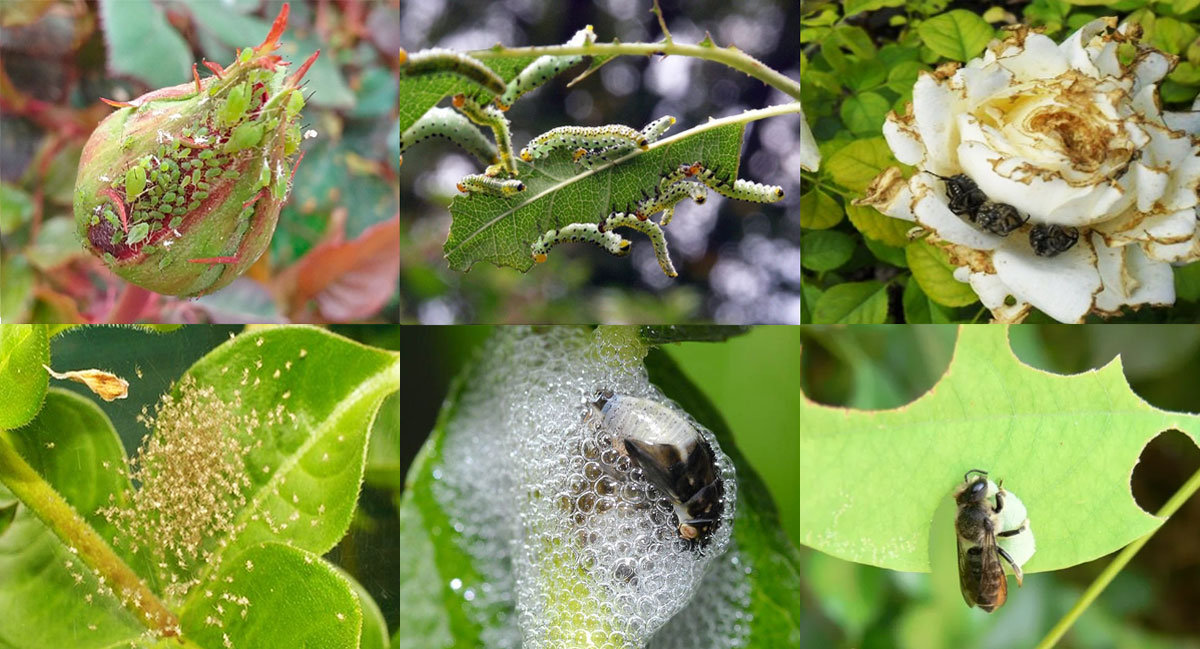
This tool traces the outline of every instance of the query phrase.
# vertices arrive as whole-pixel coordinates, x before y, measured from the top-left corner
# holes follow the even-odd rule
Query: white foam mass
[[[455,541],[470,555],[482,578],[456,577],[451,583],[484,631],[484,645],[497,648],[558,649],[565,647],[627,648],[742,647],[748,634],[749,567],[730,541],[738,492],[734,467],[710,433],[648,382],[640,344],[599,330],[563,327],[536,329],[506,327],[490,340],[470,375],[446,426],[441,465],[434,469],[436,498],[453,523]],[[712,449],[717,472],[724,482],[720,524],[702,548],[679,538],[678,521],[665,498],[613,445],[609,435],[584,417],[598,390],[606,390],[652,400],[671,408],[693,425]]]

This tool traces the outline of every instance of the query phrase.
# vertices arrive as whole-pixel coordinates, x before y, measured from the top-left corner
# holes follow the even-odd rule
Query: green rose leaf
[[[823,230],[809,233],[801,239],[801,264],[807,269],[819,272],[829,271],[837,268],[849,261],[856,247],[854,239],[846,233],[830,230]]]
[[[977,302],[978,298],[970,284],[958,281],[953,275],[954,267],[950,263],[947,253],[940,248],[922,241],[916,241],[905,247],[905,255],[914,277],[928,297],[939,304],[952,307],[962,307]]]
[[[887,318],[888,298],[885,284],[876,281],[842,283],[831,287],[822,294],[813,311],[812,320],[813,324],[883,324]]]
[[[3,379],[0,383],[0,429],[16,428],[32,420],[41,406],[48,386],[49,376],[43,365],[49,365],[49,349],[47,329],[45,325],[15,325],[8,324],[0,326],[0,375]]]
[[[951,60],[965,62],[980,54],[994,36],[994,29],[978,15],[970,10],[956,9],[923,21],[917,28],[918,33],[926,45],[936,53]]]

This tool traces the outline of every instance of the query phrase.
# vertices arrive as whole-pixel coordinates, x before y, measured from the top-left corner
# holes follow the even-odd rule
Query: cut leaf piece
[[[946,373],[928,393],[904,407],[876,412],[829,407],[801,398],[801,542],[843,559],[900,571],[929,572],[929,541],[933,516],[970,469],[984,469],[1021,496],[1037,535],[1038,551],[1024,568],[1025,574],[1069,567],[1111,553],[1163,523],[1140,509],[1130,493],[1130,475],[1144,446],[1159,432],[1174,428],[1200,440],[1200,416],[1156,410],[1129,389],[1119,358],[1097,370],[1069,376],[1056,375],[1024,365],[1010,350],[1006,329],[998,327],[960,327],[956,350]],[[888,479],[863,480],[874,474]]]

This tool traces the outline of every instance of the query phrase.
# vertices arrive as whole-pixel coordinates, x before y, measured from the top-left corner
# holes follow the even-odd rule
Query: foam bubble
[[[749,589],[740,555],[730,545],[737,490],[734,468],[713,435],[649,383],[642,361],[645,349],[608,331],[557,327],[546,330],[506,328],[493,337],[476,365],[446,427],[439,479],[433,493],[460,534],[455,541],[472,557],[483,581],[462,579],[465,607],[485,629],[483,639],[488,647],[547,649],[581,644],[604,648],[642,647],[669,622],[683,634],[658,634],[653,647],[695,646],[698,641],[720,647],[740,646],[746,635]],[[584,415],[599,389],[649,399],[669,407],[694,426],[713,451],[717,472],[724,482],[720,523],[706,545],[699,546],[679,538],[678,520],[666,500],[623,455],[613,452],[613,439]]]

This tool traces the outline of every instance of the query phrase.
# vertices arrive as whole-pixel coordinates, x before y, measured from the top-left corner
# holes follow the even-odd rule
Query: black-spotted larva
[[[599,149],[629,143],[643,150],[648,149],[648,141],[641,132],[624,125],[608,125],[597,127],[564,126],[553,129],[533,139],[520,153],[521,159],[527,162],[547,155],[555,149],[566,147],[570,148]]]
[[[459,76],[475,83],[494,95],[500,95],[506,91],[506,85],[502,78],[480,61],[467,55],[450,50],[438,48],[432,48],[415,53],[407,57],[407,64],[402,61],[401,70],[406,76],[416,76],[440,74],[450,74]]]
[[[486,163],[492,164],[498,161],[497,148],[471,121],[453,109],[448,108],[434,107],[427,112],[401,135],[400,146],[401,152],[414,145],[432,137],[441,137],[449,140]]]
[[[582,61],[584,55],[556,56],[540,56],[527,66],[512,80],[507,85],[496,101],[502,110],[508,110],[519,97],[539,87],[551,78]],[[583,29],[578,31],[566,45],[577,46],[591,43],[594,39],[593,27],[589,25]]]
[[[670,258],[664,234],[660,226],[655,222],[643,219],[634,214],[629,214],[621,212],[614,212],[604,220],[602,229],[606,232],[624,227],[634,229],[646,235],[651,242],[657,260],[662,270],[666,276],[673,278],[679,276]]]
[[[462,178],[457,186],[458,190],[465,193],[472,192],[479,192],[508,197],[520,192],[525,191],[526,187],[524,183],[515,179],[501,179],[482,174],[473,174]]]
[[[482,106],[475,100],[463,94],[456,94],[452,100],[453,105],[457,108],[472,121],[478,124],[487,126],[493,130],[497,145],[500,163],[511,176],[518,176],[512,152],[511,134],[509,121],[502,112],[490,104]]]
[[[632,150],[635,144],[631,142],[623,142],[618,144],[601,149],[588,150],[587,148],[577,148],[573,154],[573,161],[586,169],[591,169],[601,162],[609,162],[616,157]],[[654,142],[675,124],[676,120],[673,116],[668,115],[655,120],[642,129],[640,133],[648,143]]]
[[[723,177],[719,176],[715,170],[706,167],[692,176],[723,196],[734,199],[762,203],[772,203],[782,199],[784,195],[783,187],[760,184],[741,179],[737,179],[730,183],[727,176]]]
[[[630,245],[629,241],[610,231],[601,232],[596,224],[590,223],[573,223],[562,227],[549,230],[541,235],[531,246],[531,253],[535,262],[541,263],[546,261],[549,249],[555,245],[566,242],[589,242],[599,246],[611,254],[617,256],[622,256],[628,254]]]

